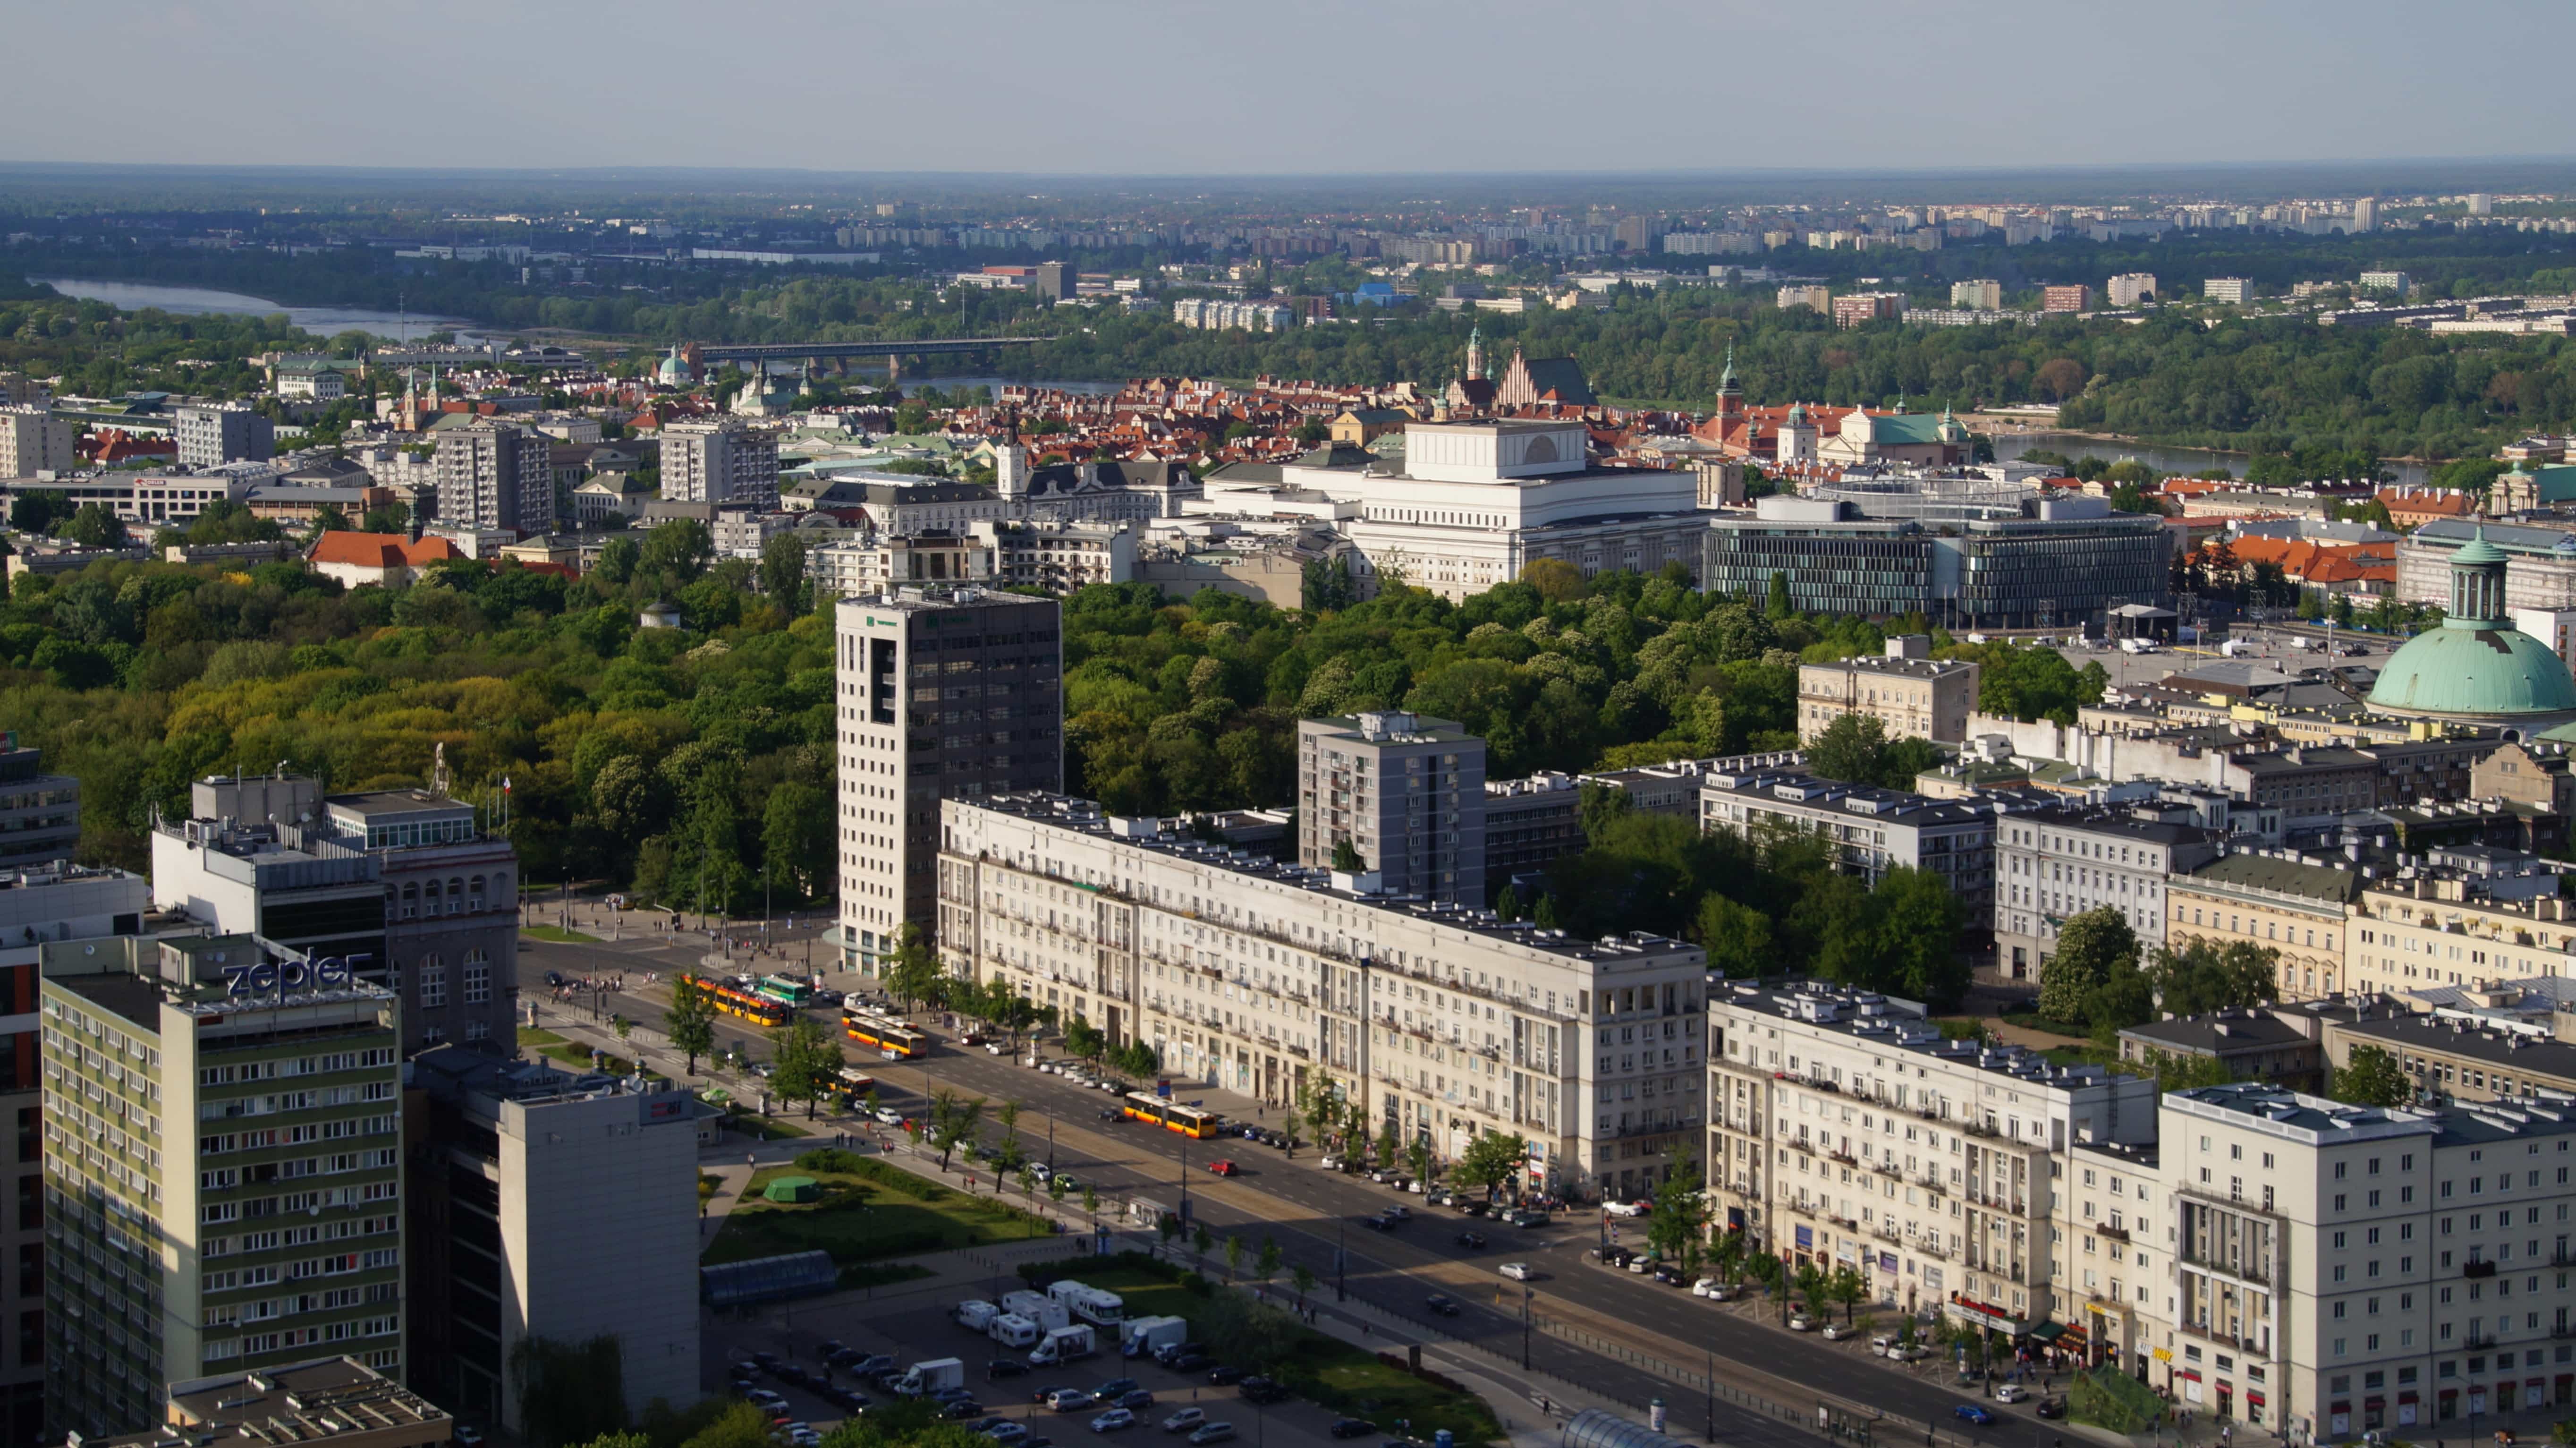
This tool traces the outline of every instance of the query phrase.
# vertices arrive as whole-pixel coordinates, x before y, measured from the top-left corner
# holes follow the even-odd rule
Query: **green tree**
[[[1686,1155],[1675,1161],[1656,1188],[1645,1226],[1648,1243],[1660,1258],[1677,1264],[1686,1274],[1693,1270],[1695,1256],[1705,1238],[1707,1218],[1703,1177],[1696,1158]]]
[[[810,899],[820,893],[823,883],[832,877],[835,851],[833,797],[820,787],[792,779],[774,787],[762,814],[762,873],[765,881],[788,886],[797,896]]]
[[[1245,1245],[1239,1235],[1228,1235],[1223,1242],[1223,1254],[1228,1269],[1229,1279],[1239,1276],[1239,1268],[1246,1251]]]
[[[1793,616],[1793,608],[1788,580],[1785,572],[1773,571],[1769,578],[1765,613],[1767,617],[1776,620],[1783,620]]]
[[[937,1152],[943,1172],[948,1168],[952,1154],[958,1145],[975,1137],[979,1129],[985,1105],[983,1098],[966,1100],[950,1087],[939,1087],[932,1092],[928,1122],[931,1148]]]
[[[1067,1052],[1083,1060],[1097,1061],[1107,1048],[1107,1036],[1078,1013],[1066,1028],[1064,1035],[1064,1045]]]
[[[1284,1252],[1274,1237],[1265,1236],[1258,1254],[1255,1271],[1256,1279],[1265,1285],[1276,1276],[1284,1261]]]
[[[2047,1019],[2076,1024],[2085,1023],[2092,994],[2115,969],[2136,969],[2139,943],[2123,912],[2107,905],[2073,915],[2061,926],[2053,955],[2043,964],[2038,1012]]]
[[[807,568],[807,547],[805,539],[794,531],[771,536],[763,545],[758,574],[761,593],[791,614],[804,612]]]
[[[839,1045],[825,1031],[820,1022],[799,1013],[771,1033],[774,1058],[771,1085],[783,1103],[805,1102],[808,1119],[814,1118],[820,1100],[836,1085],[843,1062]]]
[[[1331,867],[1334,871],[1344,873],[1366,873],[1366,863],[1353,842],[1346,837],[1335,841],[1332,852]]]
[[[2356,1046],[2351,1051],[2346,1064],[2333,1071],[2330,1095],[2336,1100],[2347,1104],[2387,1108],[2403,1105],[2411,1094],[2411,1086],[2395,1054],[2373,1046]]]
[[[1846,1324],[1852,1323],[1854,1308],[1869,1297],[1868,1283],[1854,1266],[1837,1264],[1824,1286],[1829,1299],[1843,1306]]]
[[[1712,891],[1702,898],[1692,935],[1707,950],[1710,969],[1731,978],[1759,977],[1776,961],[1771,920],[1763,912]]]
[[[683,972],[674,981],[670,1004],[664,1014],[666,1033],[673,1047],[683,1050],[687,1058],[687,1074],[695,1076],[700,1056],[713,1049],[715,1012],[698,976]]]
[[[123,547],[127,541],[127,531],[124,524],[107,504],[83,503],[60,525],[59,534],[64,540],[84,547],[105,548]]]
[[[884,972],[885,985],[890,992],[903,1001],[907,1012],[917,1008],[919,1003],[935,999],[941,991],[944,977],[937,955],[918,924],[908,922],[903,926],[896,957]]]
[[[1522,918],[1523,908],[1516,885],[1506,882],[1497,895],[1494,908],[1503,921],[1516,921]]]
[[[534,1335],[524,1337],[512,1347],[507,1365],[520,1409],[522,1431],[529,1441],[544,1448],[564,1448],[620,1432],[629,1423],[623,1388],[622,1343],[615,1334],[603,1334],[574,1344]]]
[[[657,572],[669,586],[675,587],[695,581],[704,573],[713,557],[713,541],[707,526],[695,519],[684,518],[661,523],[649,533],[643,545],[639,561],[641,568]]]
[[[1454,1184],[1474,1190],[1491,1200],[1497,1190],[1516,1177],[1526,1159],[1528,1142],[1517,1135],[1489,1131],[1471,1141],[1450,1168],[1449,1177]]]

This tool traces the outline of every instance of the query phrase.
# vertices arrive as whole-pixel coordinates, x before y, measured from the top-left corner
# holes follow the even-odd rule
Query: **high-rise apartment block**
[[[2082,284],[2049,285],[2042,289],[2042,311],[2050,313],[2086,311],[2090,306],[2091,292],[2089,286]]]
[[[34,406],[0,407],[0,476],[33,477],[41,471],[70,470],[81,461],[76,449],[78,430],[69,420],[54,417],[47,409]]]
[[[1986,278],[1954,282],[1951,291],[1951,305],[1956,308],[1967,308],[1990,311],[2002,308],[2002,287],[1999,281]]]
[[[92,941],[46,954],[41,985],[45,1205],[48,1239],[45,1367],[49,1429],[93,1434],[141,1431],[160,1423],[167,1384],[234,1369],[255,1370],[337,1351],[399,1378],[404,1368],[399,1028],[394,994],[349,974],[345,963],[273,950],[251,935]]]
[[[1337,869],[1336,856],[1347,843],[1358,856],[1357,874],[1375,875],[1378,890],[1480,908],[1485,904],[1485,741],[1453,722],[1400,711],[1374,711],[1330,718],[1300,720],[1298,731],[1299,863],[1309,868]]]
[[[153,887],[160,906],[220,932],[252,933],[297,949],[350,958],[361,977],[400,993],[405,1051],[445,1042],[513,1041],[519,873],[514,845],[481,829],[474,806],[432,789],[324,796],[310,777],[279,775],[259,777],[214,776],[191,785],[191,819],[163,821],[153,832]]]
[[[706,503],[748,503],[763,511],[777,508],[779,499],[777,432],[750,426],[736,418],[676,421],[661,431],[662,499]]]
[[[68,867],[0,872],[0,1109],[15,1123],[15,1146],[0,1173],[8,1179],[0,1194],[0,1391],[0,1425],[23,1442],[40,1441],[45,1419],[47,1219],[38,1001],[39,966],[49,952],[120,947],[141,929],[150,902],[144,878],[120,870]]]
[[[409,1079],[418,1096],[410,1192],[414,1257],[409,1265],[412,1383],[478,1420],[526,1432],[510,1365],[514,1352],[530,1337],[570,1345],[613,1333],[620,1339],[626,1407],[639,1418],[655,1399],[679,1409],[699,1399],[697,1117],[710,1109],[668,1082],[580,1073],[447,1045],[412,1058]]]
[[[439,433],[433,464],[439,524],[456,529],[505,529],[525,535],[545,534],[554,528],[556,514],[550,437],[508,424],[481,418],[468,426]]]
[[[885,595],[841,600],[836,613],[839,732],[841,946],[846,966],[873,970],[898,947],[905,922],[935,927],[941,799],[1062,788],[1062,613],[1058,602],[966,586],[946,589],[903,588]]]
[[[1032,292],[1038,299],[1050,303],[1073,300],[1077,289],[1077,274],[1070,264],[1059,261],[1040,262],[1033,268],[1029,279]]]
[[[2111,305],[2119,307],[2135,306],[2157,296],[2157,278],[2151,273],[2130,273],[2110,276],[2106,289],[2108,299]]]
[[[2253,283],[2247,278],[2224,278],[2212,277],[2204,280],[2204,298],[2210,302],[2243,305],[2253,301]]]
[[[1010,985],[1127,1041],[1155,1044],[1168,1072],[1284,1105],[1323,1075],[1374,1124],[1451,1161],[1481,1134],[1504,1133],[1526,1140],[1529,1190],[1634,1198],[1692,1156],[1700,1135],[1706,953],[1693,945],[1640,932],[1584,940],[1459,906],[1362,891],[1360,882],[1200,840],[1156,820],[1107,817],[1091,801],[1038,794],[946,802],[939,870],[942,960],[956,975]]]
[[[1831,302],[1831,312],[1838,327],[1847,328],[1864,325],[1871,321],[1900,318],[1903,314],[1905,295],[1899,292],[1857,292],[1834,297]]]
[[[186,469],[200,470],[240,461],[268,461],[274,457],[274,422],[241,404],[216,406],[183,406],[172,410],[178,464]]]
[[[2365,196],[2356,199],[2353,206],[2351,230],[2356,233],[2366,233],[2376,230],[2378,203],[2376,197]]]
[[[2361,289],[2390,292],[2401,298],[2409,294],[2412,289],[2411,277],[2406,271],[2390,269],[2364,271],[2358,275],[2358,285]]]
[[[2493,214],[2494,198],[2490,193],[2470,193],[2463,198],[2466,214],[2473,216],[2487,216]]]
[[[1887,640],[1887,654],[1800,664],[1798,682],[1798,728],[1803,741],[1812,742],[1845,714],[1861,714],[1879,721],[1888,739],[1921,738],[1953,743],[1963,741],[1978,699],[1981,667],[1973,661],[1935,660],[1910,649],[1929,642],[1920,635]]]
[[[40,750],[15,746],[15,734],[0,733],[0,871],[70,860],[80,837],[80,783],[75,777],[42,773]]]

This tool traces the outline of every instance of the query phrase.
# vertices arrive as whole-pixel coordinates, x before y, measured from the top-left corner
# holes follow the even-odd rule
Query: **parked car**
[[[1523,1262],[1513,1262],[1500,1265],[1499,1273],[1509,1279],[1526,1282],[1533,1279],[1533,1271],[1529,1263]]]
[[[1603,1208],[1606,1215],[1624,1218],[1633,1218],[1646,1216],[1652,1204],[1642,1201],[1626,1202],[1612,1201],[1604,1201]]]
[[[2007,1404],[2019,1403],[2029,1399],[2034,1395],[2025,1387],[2016,1383],[2006,1383],[1998,1386],[1993,1395],[1995,1401]]]
[[[1992,1425],[1996,1420],[1996,1414],[1980,1405],[1963,1403],[1954,1407],[1954,1416],[1972,1424],[1981,1426]]]
[[[1201,1371],[1211,1366],[1213,1360],[1203,1352],[1192,1350],[1181,1353],[1174,1358],[1166,1365],[1174,1372],[1185,1374]]]
[[[1103,1383],[1091,1390],[1095,1397],[1103,1402],[1113,1403],[1123,1395],[1138,1388],[1140,1384],[1137,1380],[1130,1377],[1121,1377]]]
[[[1206,1421],[1205,1411],[1198,1407],[1183,1407],[1164,1419],[1159,1425],[1165,1433],[1185,1432],[1197,1428]]]
[[[1019,1448],[1030,1435],[1026,1425],[1016,1421],[1006,1421],[986,1431],[985,1435],[1006,1448]]]
[[[1703,1297],[1718,1301],[1728,1300],[1734,1294],[1728,1284],[1718,1278],[1705,1276],[1696,1280],[1692,1285],[1693,1296]]]
[[[2043,1419],[2053,1420],[2064,1419],[2067,1409],[2067,1400],[2062,1396],[2043,1398],[2036,1405],[2034,1410],[2037,1416]]]
[[[1797,1312],[1790,1316],[1786,1325],[1789,1331],[1804,1332],[1813,1330],[1816,1324],[1805,1312]]]
[[[469,1425],[460,1423],[452,1425],[451,1437],[454,1442],[465,1445],[469,1448],[479,1448],[483,1441],[483,1436],[479,1430]]]
[[[1684,1278],[1678,1268],[1664,1264],[1660,1264],[1654,1267],[1650,1275],[1659,1284],[1677,1287],[1684,1285]]]
[[[1461,1308],[1456,1301],[1444,1294],[1434,1293],[1426,1298],[1425,1307],[1435,1314],[1446,1317],[1460,1316]]]
[[[880,1124],[890,1126],[900,1126],[905,1119],[901,1112],[889,1107],[879,1107],[872,1114],[874,1119]]]
[[[1233,1424],[1225,1422],[1212,1422],[1203,1425],[1189,1435],[1188,1442],[1195,1448],[1205,1448],[1209,1445],[1235,1440],[1237,1434]]]
[[[1824,1327],[1820,1335],[1827,1341],[1840,1341],[1856,1336],[1858,1329],[1852,1325],[1828,1322]]]
[[[1056,1389],[1043,1400],[1050,1409],[1059,1413],[1079,1411],[1094,1405],[1093,1395],[1086,1390],[1075,1388]]]
[[[1264,1405],[1285,1401],[1290,1395],[1288,1389],[1269,1378],[1258,1376],[1249,1376],[1242,1380],[1239,1391],[1242,1398],[1257,1405]]]
[[[986,1374],[988,1381],[1027,1375],[1029,1369],[1027,1364],[1015,1358],[995,1358],[987,1363]]]
[[[1329,1428],[1329,1435],[1337,1440],[1364,1436],[1377,1431],[1377,1425],[1369,1420],[1345,1417],[1336,1419]]]
[[[1318,1164],[1321,1169],[1329,1171],[1344,1171],[1345,1165],[1343,1158],[1337,1155],[1327,1154],[1318,1158]]]
[[[984,1408],[972,1398],[961,1398],[949,1402],[939,1415],[943,1418],[953,1420],[962,1420],[982,1416]]]
[[[1207,1373],[1207,1380],[1211,1385],[1226,1386],[1237,1384],[1247,1376],[1247,1370],[1231,1365],[1219,1365]]]
[[[1549,1224],[1550,1218],[1546,1212],[1524,1209],[1510,1213],[1507,1219],[1514,1227],[1526,1229],[1543,1227]]]
[[[1088,1426],[1093,1433],[1106,1433],[1125,1429],[1134,1426],[1137,1421],[1136,1416],[1132,1411],[1121,1408],[1114,1408],[1092,1418]]]
[[[1133,1411],[1141,1412],[1154,1406],[1156,1402],[1151,1391],[1140,1387],[1121,1394],[1116,1400],[1118,1406]]]

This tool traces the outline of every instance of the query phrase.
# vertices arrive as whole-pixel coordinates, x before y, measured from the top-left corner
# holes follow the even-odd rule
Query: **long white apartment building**
[[[2564,1405],[2576,1396],[2576,1292],[2567,1273],[2576,1205],[2576,1108],[2564,1100],[2480,1103],[2427,1111],[2355,1107],[2252,1082],[2173,1093],[2162,1098],[2158,1173],[2163,1192],[2149,1231],[2165,1247],[2151,1265],[2150,1306],[2132,1366],[2190,1410],[2319,1441],[2349,1440],[2378,1429],[2404,1438],[2468,1433],[2472,1416]]]
[[[1706,1150],[1708,1187],[1718,1226],[1744,1228],[1752,1243],[1791,1264],[1856,1268],[1877,1300],[1912,1312],[1937,1308],[1958,1321],[2021,1337],[2049,1326],[2053,1309],[2052,1215],[2061,1185],[2057,1165],[2077,1142],[2153,1142],[2157,1123],[2154,1081],[2089,1067],[2060,1067],[2027,1050],[1945,1037],[1919,1004],[1815,981],[1713,987],[1708,1008],[1709,1111]]]
[[[1480,1132],[1506,1132],[1528,1140],[1530,1184],[1581,1195],[1636,1196],[1698,1151],[1705,951],[1646,933],[1583,941],[1464,907],[1377,893],[1374,876],[1328,873],[1198,841],[1163,821],[1105,816],[1093,802],[1045,793],[944,802],[939,876],[940,952],[952,973],[981,981],[1002,980],[1125,1041],[1153,1043],[1168,1073],[1283,1104],[1326,1072],[1335,1090],[1364,1102],[1370,1117],[1451,1160]]]

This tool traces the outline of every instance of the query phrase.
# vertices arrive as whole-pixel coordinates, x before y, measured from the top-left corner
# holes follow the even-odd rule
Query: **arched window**
[[[418,968],[418,1004],[425,1009],[446,1007],[447,999],[447,975],[442,956],[433,953],[422,956]]]

